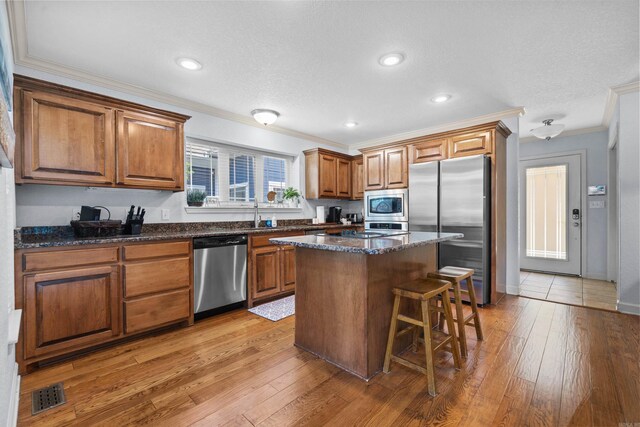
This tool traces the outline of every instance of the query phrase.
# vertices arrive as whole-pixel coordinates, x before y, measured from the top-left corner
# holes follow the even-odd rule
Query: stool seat
[[[448,290],[451,285],[451,283],[445,280],[433,279],[428,278],[426,279],[420,279],[398,286],[393,289],[394,294],[409,298],[423,301],[428,300]]]
[[[473,282],[473,278],[474,270],[461,267],[447,266],[440,269],[436,272],[429,273],[427,277],[436,280],[445,280],[449,282],[450,288],[453,291],[456,310],[456,318],[453,319],[457,325],[458,331],[457,335],[460,342],[460,349],[462,356],[466,358],[468,352],[467,347],[465,325],[475,326],[477,340],[483,340],[483,335]],[[472,314],[465,318],[463,308],[461,294],[468,294],[471,307]],[[467,289],[462,289],[461,283],[466,280]],[[444,322],[440,321],[439,325],[442,329]]]
[[[474,270],[466,268],[450,266],[446,266],[438,270],[437,272],[429,274],[429,277],[441,277],[445,279],[455,278],[461,282],[474,274]]]

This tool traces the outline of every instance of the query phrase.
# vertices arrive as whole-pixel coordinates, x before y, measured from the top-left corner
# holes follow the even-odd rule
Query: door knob
[[[580,223],[576,221],[574,221],[573,224],[574,227],[579,227],[580,225]]]

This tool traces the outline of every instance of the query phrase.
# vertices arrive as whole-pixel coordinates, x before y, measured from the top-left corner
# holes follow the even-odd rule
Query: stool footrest
[[[413,369],[425,375],[428,375],[427,370],[425,367],[421,366],[398,356],[392,355],[390,360],[394,361],[411,369]]]
[[[421,327],[425,326],[424,325],[424,323],[415,319],[409,317],[401,314],[397,314],[397,320],[407,323],[408,323]]]
[[[395,336],[397,338],[402,336],[406,334],[415,330],[415,326],[410,326],[406,328],[405,328],[398,332]]]

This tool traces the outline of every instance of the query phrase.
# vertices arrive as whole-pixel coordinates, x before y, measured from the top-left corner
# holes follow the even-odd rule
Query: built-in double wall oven
[[[408,229],[408,189],[395,189],[393,190],[383,190],[369,191],[365,192],[365,227],[368,229],[395,229],[404,230]]]

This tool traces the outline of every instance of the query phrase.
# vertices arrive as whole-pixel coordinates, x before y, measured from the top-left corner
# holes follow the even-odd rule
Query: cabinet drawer
[[[189,242],[184,242],[177,242],[159,243],[147,244],[124,246],[124,259],[128,261],[133,260],[140,260],[154,258],[176,256],[189,256],[190,245]]]
[[[125,333],[131,333],[188,319],[189,315],[190,294],[189,289],[175,291],[141,298],[130,301],[124,301],[125,319]]]
[[[282,237],[295,236],[303,236],[305,231],[293,231],[291,232],[273,233],[269,233],[262,235],[252,236],[250,237],[251,243],[252,248],[262,247],[271,245],[269,239]]]
[[[124,268],[124,291],[127,298],[140,295],[185,287],[188,287],[190,283],[190,258],[179,258],[177,259],[158,260],[149,262],[131,264],[127,264]]]
[[[23,267],[24,271],[32,271],[41,270],[97,264],[115,263],[118,262],[118,247],[108,247],[106,248],[80,249],[72,250],[52,251],[27,253],[23,254]]]

